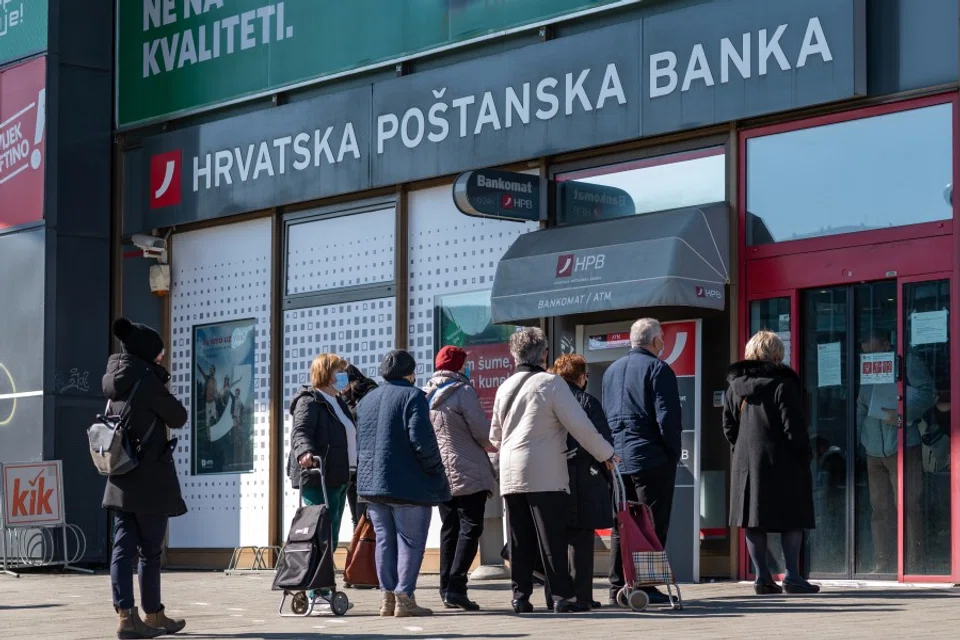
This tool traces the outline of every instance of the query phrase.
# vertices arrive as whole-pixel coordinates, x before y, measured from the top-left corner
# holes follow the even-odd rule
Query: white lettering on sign
[[[31,168],[35,170],[40,168],[43,156],[40,147],[44,139],[46,110],[45,99],[45,88],[38,92],[36,100],[31,101],[9,117],[0,122],[0,186]],[[34,119],[32,131],[28,122],[25,128],[24,123],[31,117]]]
[[[432,90],[433,98],[438,101],[425,111],[419,107],[412,107],[402,114],[396,113],[380,114],[377,119],[377,154],[384,154],[386,143],[400,135],[402,144],[409,149],[418,148],[424,140],[436,144],[445,141],[452,133],[462,138],[481,135],[486,131],[496,131],[529,124],[533,120],[550,121],[561,113],[568,116],[578,112],[589,112],[602,109],[609,104],[625,105],[627,101],[615,62],[605,66],[599,90],[590,93],[584,85],[594,70],[589,68],[555,77],[546,77],[535,83],[527,82],[518,87],[510,86],[499,92],[487,91],[480,95],[470,95],[444,100],[447,88]]]
[[[147,78],[255,48],[294,37],[294,27],[285,23],[285,2],[269,2],[255,9],[237,14],[226,14],[209,24],[198,24],[143,43],[143,77]],[[143,31],[148,32],[189,20],[216,10],[225,10],[225,0],[143,0]]]
[[[775,30],[761,29],[756,33],[756,56],[754,56],[753,33],[743,33],[738,47],[730,38],[723,38],[719,44],[720,69],[719,84],[727,84],[733,76],[731,68],[744,80],[751,78],[755,67],[757,76],[765,76],[774,68],[786,71],[805,67],[812,56],[819,56],[825,64],[833,61],[833,56],[819,17],[813,17],[807,23],[802,45],[791,67],[791,62],[781,44],[781,39],[789,28],[790,24],[781,24]],[[675,92],[679,87],[683,93],[695,86],[713,87],[717,82],[708,60],[704,44],[698,42],[692,48],[682,75],[682,83],[678,55],[673,51],[665,51],[652,54],[649,58],[649,95],[651,99],[667,96]]]
[[[503,180],[502,178],[488,178],[481,173],[477,173],[476,176],[478,186],[497,190],[510,191],[533,194],[533,184],[530,182],[523,182]]]
[[[538,310],[572,307],[578,307],[601,302],[608,302],[612,300],[612,293],[608,291],[601,291],[601,292],[562,296],[546,299],[542,299],[538,301]]]
[[[0,39],[4,38],[9,33],[19,31],[22,26],[26,23],[26,15],[24,11],[24,2],[21,0],[0,0],[0,32]]]
[[[350,157],[360,160],[361,154],[353,124],[349,121],[341,128],[330,126],[324,130],[318,129],[311,132],[302,132],[273,139],[217,151],[193,158],[193,191],[231,186],[236,182],[242,184],[252,180],[286,174],[288,170],[303,171],[309,168],[320,168],[322,164],[335,165]]]
[[[595,204],[599,204],[615,206],[626,206],[626,197],[621,195],[619,196],[614,196],[607,193],[599,193],[591,191],[584,191],[574,187],[572,200],[579,202],[587,202]]]

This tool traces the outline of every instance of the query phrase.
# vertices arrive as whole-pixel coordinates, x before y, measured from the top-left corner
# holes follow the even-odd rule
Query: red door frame
[[[953,234],[954,221],[960,220],[960,197],[953,198],[953,220],[941,221],[750,247],[746,246],[747,142],[753,138],[944,104],[953,104],[953,185],[960,185],[960,96],[954,92],[836,113],[814,118],[743,131],[739,133],[738,178],[738,220],[739,276],[744,294],[740,299],[740,350],[750,337],[750,302],[761,299],[789,297],[791,301],[791,327],[795,368],[802,367],[797,356],[802,339],[799,318],[799,290],[874,280],[897,279],[898,305],[902,303],[902,282],[951,278],[951,309],[960,302],[960,259],[960,234]],[[960,472],[955,461],[960,461],[960,420],[958,416],[951,426],[952,576],[904,576],[902,546],[903,500],[898,501],[900,579],[916,582],[960,582]],[[955,311],[951,316],[951,398],[960,394],[960,313]],[[750,564],[742,530],[739,536],[740,578],[750,577]]]

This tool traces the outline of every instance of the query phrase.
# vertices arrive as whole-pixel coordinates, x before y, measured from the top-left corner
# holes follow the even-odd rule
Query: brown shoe
[[[433,611],[427,608],[421,607],[417,604],[414,596],[397,593],[396,596],[396,602],[395,617],[420,617],[433,615]]]
[[[380,617],[394,617],[396,608],[396,600],[394,592],[384,591],[381,596],[380,613]]]
[[[119,620],[119,624],[117,634],[118,640],[135,640],[155,638],[165,634],[165,630],[150,626],[140,619],[138,609],[135,607],[127,610],[118,610]]]
[[[186,621],[179,619],[172,619],[166,616],[164,607],[157,612],[145,615],[145,623],[149,626],[163,630],[166,634],[175,634],[183,630],[186,625]]]

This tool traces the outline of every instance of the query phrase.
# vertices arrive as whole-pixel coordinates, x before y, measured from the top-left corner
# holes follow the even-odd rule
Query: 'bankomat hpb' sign
[[[455,204],[460,211],[469,216],[529,222],[536,222],[542,219],[541,194],[545,182],[540,176],[499,170],[485,169],[465,172],[458,177],[453,186],[453,195]]]

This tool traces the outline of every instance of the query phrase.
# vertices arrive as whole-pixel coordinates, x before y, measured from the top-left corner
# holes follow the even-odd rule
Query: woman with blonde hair
[[[731,365],[728,375],[729,386],[724,399],[723,428],[732,450],[730,525],[745,529],[748,550],[756,570],[755,592],[759,595],[779,594],[783,592],[801,594],[817,593],[820,588],[804,580],[799,569],[804,530],[815,528],[810,442],[802,403],[800,378],[790,367],[784,364],[784,346],[778,335],[764,329],[752,337],[746,346],[744,360]],[[781,587],[774,582],[768,564],[767,534],[771,532],[780,533],[786,567],[786,576]]]
[[[346,501],[350,472],[357,467],[357,450],[356,427],[349,408],[338,395],[348,385],[347,362],[337,355],[324,353],[317,356],[310,366],[310,384],[300,388],[291,401],[290,412],[293,417],[288,474],[294,489],[302,489],[304,504],[317,505],[325,503],[319,477],[303,472],[315,465],[315,457],[323,460],[324,474],[329,502],[327,506],[332,518],[332,532],[331,548],[336,549],[338,535]]]

